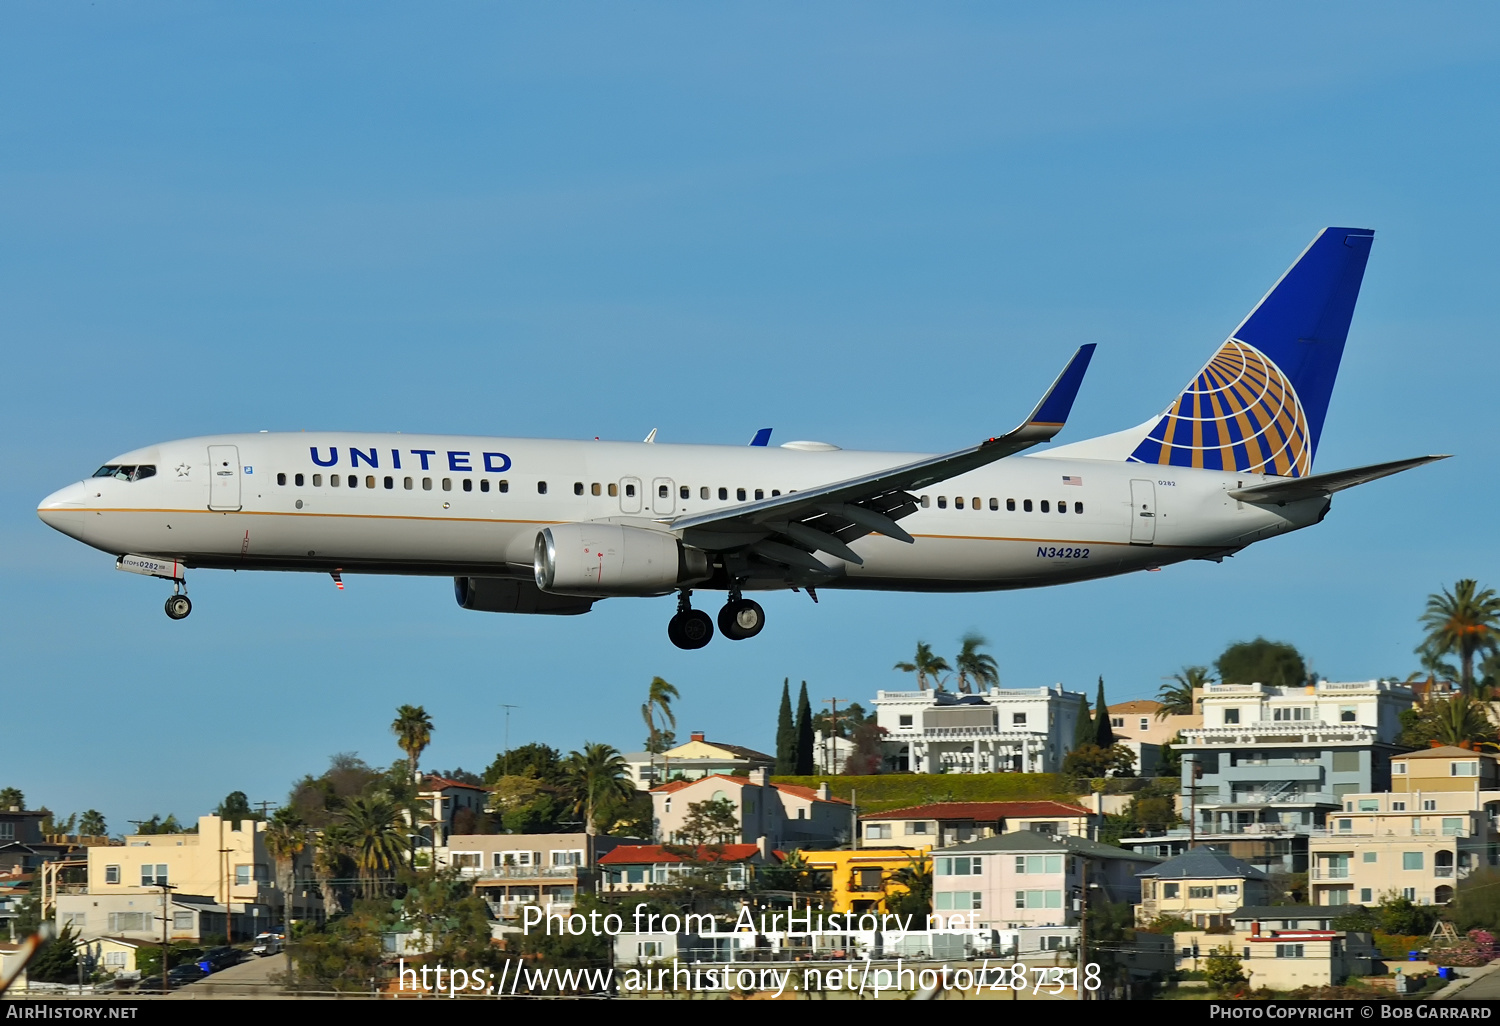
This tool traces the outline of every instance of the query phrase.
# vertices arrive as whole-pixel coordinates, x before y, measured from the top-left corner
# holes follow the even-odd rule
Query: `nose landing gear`
[[[694,650],[706,646],[713,638],[713,621],[706,612],[690,608],[691,590],[683,589],[679,595],[677,612],[670,620],[668,626],[668,637],[676,647],[686,650]]]
[[[181,620],[189,615],[192,607],[189,598],[184,594],[175,594],[166,599],[165,608],[166,615],[173,620]]]

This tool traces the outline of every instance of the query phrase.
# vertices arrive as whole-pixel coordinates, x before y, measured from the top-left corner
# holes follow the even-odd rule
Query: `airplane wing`
[[[1449,457],[1449,455],[1428,455],[1304,477],[1274,481],[1229,491],[1227,495],[1238,500],[1259,504],[1284,504],[1311,498],[1326,497],[1335,492],[1385,477]]]
[[[1051,439],[1064,426],[1096,346],[1087,344],[1079,348],[1028,418],[1013,430],[964,449],[861,476],[773,498],[665,521],[686,543],[715,552],[744,547],[760,559],[816,574],[834,572],[811,553],[821,551],[859,565],[864,561],[847,546],[850,541],[875,532],[910,544],[914,539],[895,522],[919,508],[910,491],[964,474]]]

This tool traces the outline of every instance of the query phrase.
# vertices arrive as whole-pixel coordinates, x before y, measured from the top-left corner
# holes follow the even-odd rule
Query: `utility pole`
[[[1081,977],[1086,972],[1087,962],[1088,899],[1089,893],[1088,873],[1089,863],[1086,856],[1080,854],[1080,859],[1082,874],[1082,886],[1080,904],[1081,909],[1080,920],[1080,936],[1078,968]],[[1080,1000],[1087,1000],[1087,990],[1079,985],[1077,992]]]
[[[510,734],[509,734],[511,710],[521,708],[516,705],[501,703],[501,706],[505,711],[504,746],[504,774],[509,775]]]
[[[822,699],[830,704],[832,721],[825,754],[825,772],[831,774],[835,771],[829,765],[836,760],[836,741],[838,734],[838,710],[837,705],[840,700],[848,700],[835,697]]]
[[[251,804],[259,807],[262,819],[267,821],[269,817],[268,812],[269,808],[279,808],[279,804],[263,800]]]
[[[170,893],[175,887],[164,882],[158,885],[162,891],[162,916],[163,920],[161,949],[162,971],[162,994],[167,994],[169,990],[168,975],[169,929],[172,916],[170,898]]]
[[[219,816],[220,867],[221,877],[223,884],[224,902],[226,918],[226,931],[225,936],[227,945],[232,945],[232,910],[231,899],[232,895],[229,853],[233,850],[225,846],[224,835],[224,818]]]

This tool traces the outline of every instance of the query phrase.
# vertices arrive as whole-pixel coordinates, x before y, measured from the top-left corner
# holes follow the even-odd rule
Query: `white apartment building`
[[[892,770],[931,773],[1057,772],[1070,749],[1083,694],[1063,690],[1062,684],[1031,689],[993,689],[979,694],[960,694],[944,691],[878,691],[875,703],[878,725],[887,731],[883,743],[888,767]]]

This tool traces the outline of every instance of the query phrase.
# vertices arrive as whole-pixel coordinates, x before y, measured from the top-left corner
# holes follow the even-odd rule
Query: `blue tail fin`
[[[1299,477],[1310,473],[1373,238],[1371,230],[1329,227],[1323,230],[1231,335],[1129,456],[1135,462]]]

